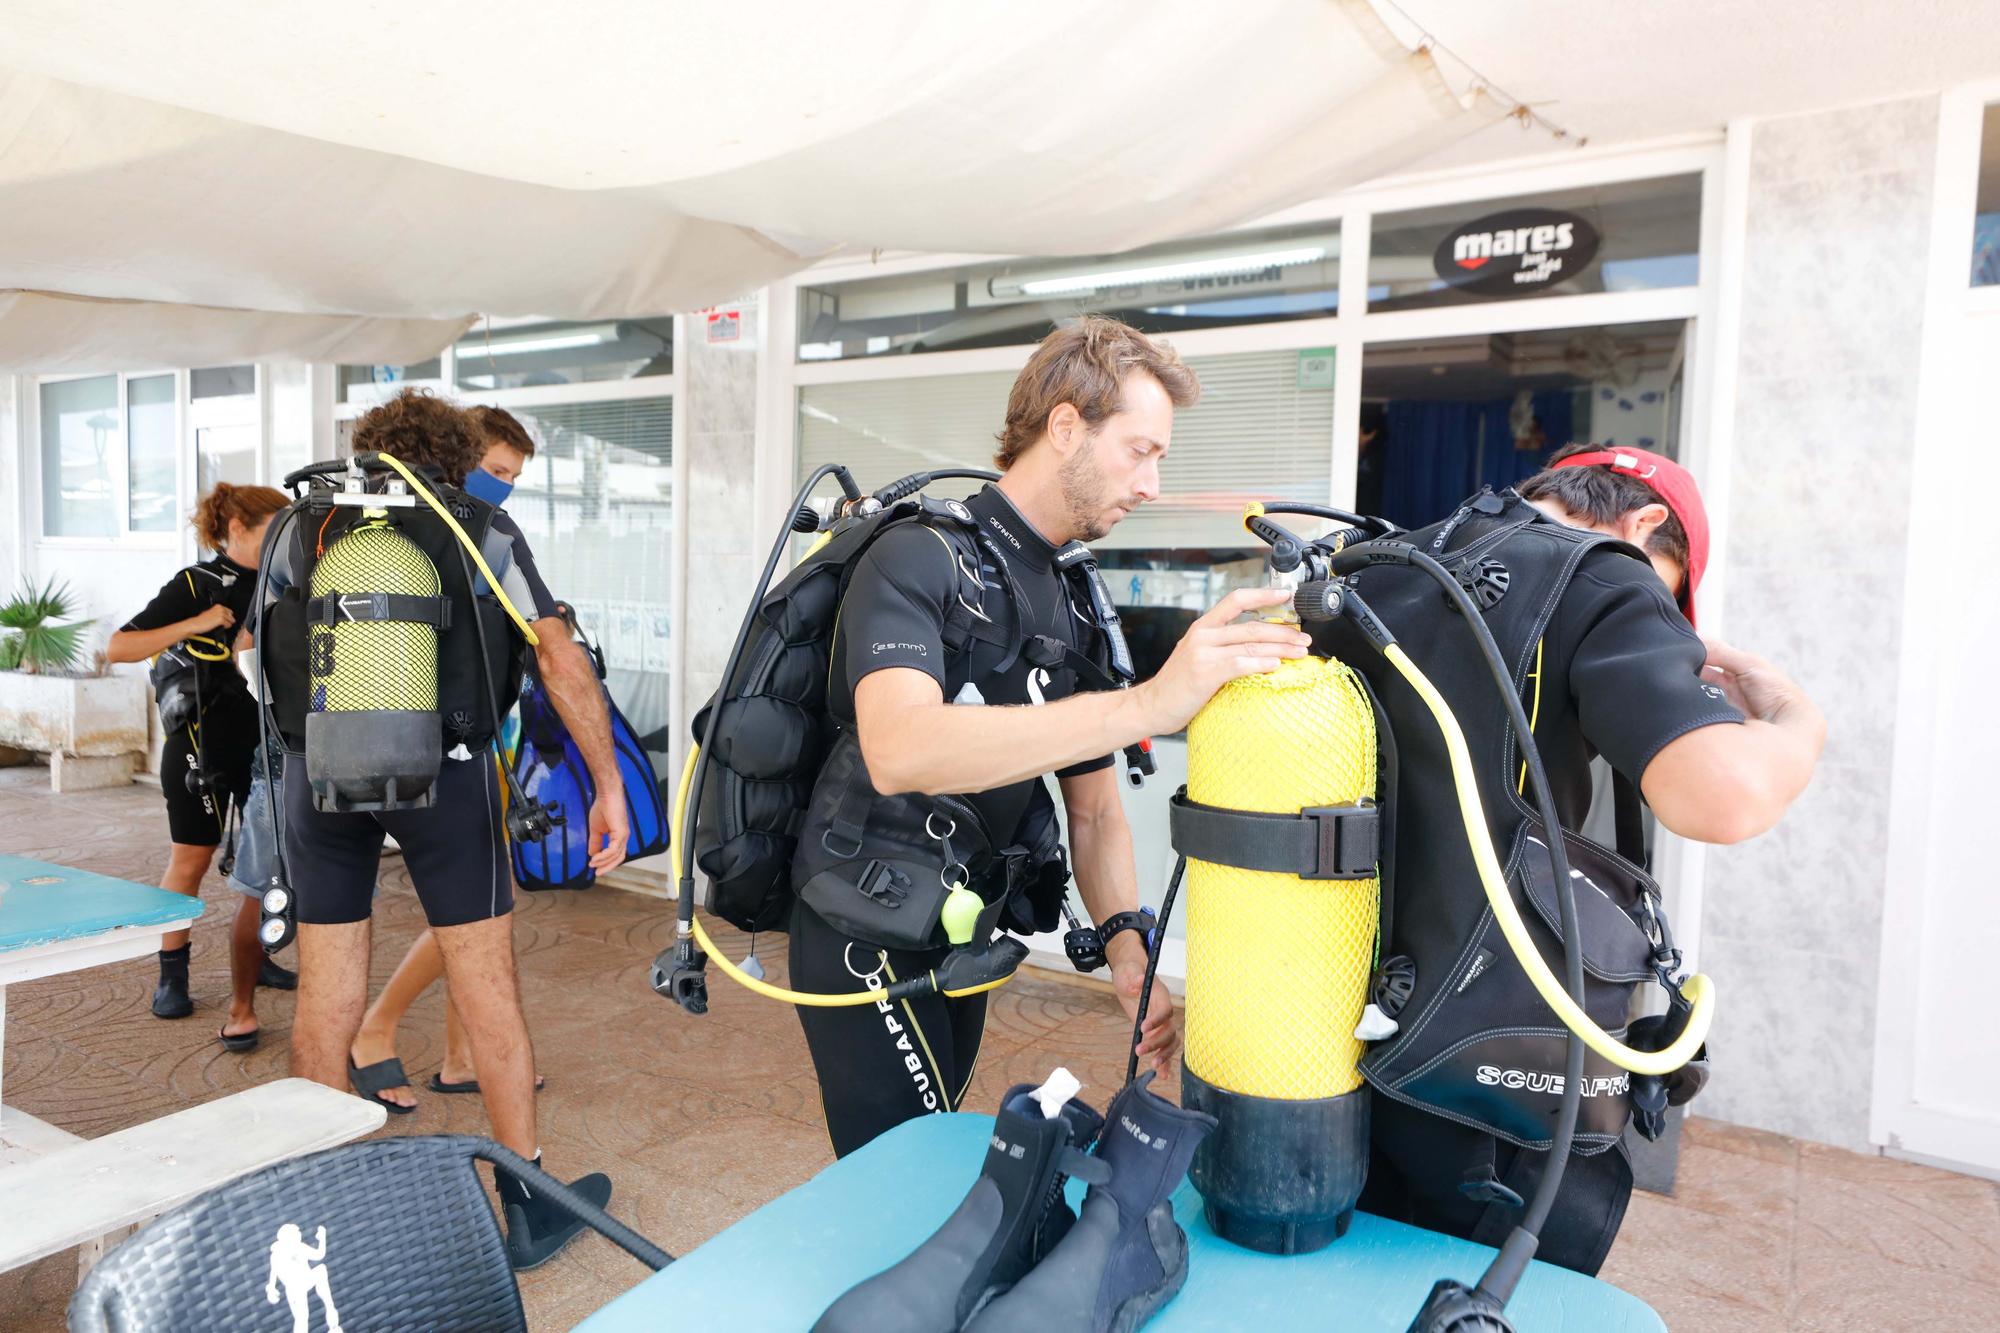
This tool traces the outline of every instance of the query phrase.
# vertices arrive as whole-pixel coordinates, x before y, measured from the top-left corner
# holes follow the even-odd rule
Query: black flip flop
[[[229,1034],[222,1029],[218,1029],[218,1037],[222,1045],[229,1051],[235,1053],[245,1053],[255,1050],[259,1044],[261,1035],[261,1028],[240,1034]]]
[[[399,1059],[394,1057],[358,1068],[350,1055],[349,1066],[350,1082],[357,1095],[383,1106],[390,1114],[397,1115],[412,1113],[417,1107],[401,1105],[381,1097],[380,1093],[391,1088],[409,1086],[407,1075]]]
[[[457,1082],[447,1082],[442,1079],[441,1073],[434,1073],[426,1084],[430,1091],[442,1094],[478,1094],[481,1090],[479,1082],[475,1079]],[[545,1088],[545,1078],[537,1074],[534,1090],[538,1093]]]

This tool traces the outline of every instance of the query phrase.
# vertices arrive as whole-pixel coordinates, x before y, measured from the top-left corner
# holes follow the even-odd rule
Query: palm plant
[[[69,621],[75,601],[67,586],[50,579],[38,586],[30,584],[12,600],[0,606],[0,670],[19,670],[32,674],[56,674],[73,672],[84,655],[84,631],[92,621]]]

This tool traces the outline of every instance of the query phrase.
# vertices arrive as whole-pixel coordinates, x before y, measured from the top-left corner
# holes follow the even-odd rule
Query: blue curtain
[[[1570,442],[1574,419],[1574,395],[1567,389],[1534,393],[1531,404],[1540,427],[1544,447],[1536,450],[1516,450],[1510,419],[1512,397],[1482,402],[1420,401],[1394,400],[1385,407],[1386,442],[1382,464],[1382,515],[1410,529],[1446,519],[1463,500],[1487,484],[1499,489],[1538,472],[1555,450]]]

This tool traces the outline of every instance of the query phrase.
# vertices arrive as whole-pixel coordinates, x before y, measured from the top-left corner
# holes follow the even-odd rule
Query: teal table
[[[804,1331],[846,1288],[902,1258],[943,1222],[975,1178],[992,1125],[990,1115],[932,1115],[907,1123],[751,1214],[577,1325],[578,1333],[651,1333],[664,1328],[741,1328]],[[1218,1239],[1203,1223],[1199,1197],[1185,1183],[1175,1199],[1176,1214],[1191,1239],[1190,1273],[1182,1293],[1146,1326],[1147,1333],[1250,1328],[1265,1333],[1288,1329],[1403,1332],[1438,1277],[1475,1281],[1494,1253],[1491,1249],[1361,1214],[1344,1239],[1313,1255],[1280,1258],[1241,1249]],[[1663,1321],[1643,1302],[1602,1282],[1538,1263],[1531,1267],[1508,1310],[1521,1333],[1665,1333]],[[689,1159],[682,1168],[698,1179],[704,1163]],[[1072,1181],[1072,1203],[1082,1190]]]
[[[0,854],[0,1039],[4,1038],[6,985],[132,958],[156,951],[164,934],[189,926],[204,910],[199,899],[59,865]]]

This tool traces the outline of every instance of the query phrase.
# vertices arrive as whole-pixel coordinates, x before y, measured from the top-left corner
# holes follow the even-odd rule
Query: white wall
[[[1889,770],[1915,435],[1938,102],[1930,97],[1761,122],[1748,127],[1750,149],[1729,499],[1726,598],[1720,609],[1727,638],[1790,672],[1824,709],[1831,727],[1825,757],[1811,787],[1777,829],[1746,844],[1709,851],[1702,932],[1704,968],[1715,976],[1721,997],[1711,1046],[1717,1067],[1700,1113],[1845,1147],[1867,1150],[1877,966],[1888,865]]]

